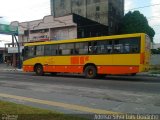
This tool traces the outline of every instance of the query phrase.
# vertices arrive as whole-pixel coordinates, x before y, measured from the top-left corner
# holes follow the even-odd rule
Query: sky
[[[50,0],[1,0],[0,9],[0,17],[4,17],[2,18],[0,18],[0,23],[7,24],[8,24],[12,21],[17,21],[22,22],[40,19],[47,15],[50,15]],[[138,10],[147,17],[150,26],[153,27],[156,32],[156,34],[154,40],[155,43],[160,43],[160,5],[157,5],[154,4],[160,4],[160,0],[125,0],[125,13],[127,13],[129,9],[130,10],[135,11],[133,10]],[[0,47],[3,46],[4,46],[4,41],[2,42],[1,40],[11,41],[11,36],[1,35],[0,36]],[[150,5],[155,5],[153,6],[143,8],[139,8],[139,7],[148,6]],[[138,8],[138,9],[134,9],[134,8]]]

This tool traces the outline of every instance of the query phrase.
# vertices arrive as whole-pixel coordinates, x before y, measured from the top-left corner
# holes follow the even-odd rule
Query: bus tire
[[[90,65],[86,67],[84,71],[85,77],[91,79],[92,79],[96,78],[97,74],[97,70],[95,66],[91,65]]]
[[[44,74],[43,67],[42,65],[37,65],[35,68],[36,75],[41,76],[45,75]]]

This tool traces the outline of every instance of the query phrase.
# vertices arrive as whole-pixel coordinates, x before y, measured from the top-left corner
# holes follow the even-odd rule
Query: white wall
[[[156,55],[151,55],[151,60],[150,64],[153,65],[160,65],[160,54],[154,54]]]
[[[152,49],[156,49],[160,48],[160,43],[155,43],[157,44],[153,43],[152,45]]]

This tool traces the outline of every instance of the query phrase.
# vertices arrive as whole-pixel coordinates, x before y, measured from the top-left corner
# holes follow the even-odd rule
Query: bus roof
[[[84,38],[75,39],[65,40],[60,40],[54,41],[56,40],[52,41],[38,42],[31,43],[27,43],[23,46],[31,46],[40,45],[55,44],[71,43],[80,42],[90,41],[99,40],[105,40],[109,39],[107,40],[113,39],[126,38],[135,37],[139,37],[143,35],[145,35],[145,33],[135,33],[133,34],[127,34],[119,35],[105,36],[96,37]]]

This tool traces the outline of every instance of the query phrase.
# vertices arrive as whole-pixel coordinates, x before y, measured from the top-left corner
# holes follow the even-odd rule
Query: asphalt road
[[[0,94],[11,95],[24,97],[28,98],[32,98],[37,100],[46,100],[42,102],[51,104],[44,104],[39,102],[32,101],[28,101],[27,99],[19,99],[12,97],[8,97],[0,95],[0,99],[14,102],[18,103],[47,109],[54,110],[66,113],[95,113],[99,110],[105,110],[110,112],[131,113],[148,113],[153,114],[160,113],[160,78],[156,77],[136,76],[108,76],[103,79],[86,79],[80,75],[69,75],[69,74],[53,76],[49,75],[41,76],[37,76],[33,73],[11,72],[4,72],[0,71]],[[68,107],[64,106],[63,108],[62,102],[68,105]],[[59,102],[53,104],[50,102]],[[94,109],[95,112],[92,112],[92,109]],[[86,110],[88,107],[88,111]]]

